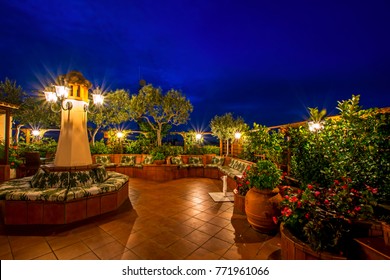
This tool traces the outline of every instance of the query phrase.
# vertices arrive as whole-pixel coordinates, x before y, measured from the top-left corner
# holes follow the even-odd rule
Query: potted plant
[[[160,152],[157,152],[152,154],[154,162],[154,164],[158,164],[160,165],[165,163],[165,156],[164,154]]]
[[[274,233],[277,229],[277,225],[274,223],[273,218],[278,212],[277,206],[281,198],[277,187],[281,180],[282,172],[274,163],[268,160],[261,160],[251,166],[247,172],[247,180],[249,183],[250,188],[245,197],[245,210],[247,217],[247,219],[250,224],[255,230],[265,233]]]
[[[243,213],[245,213],[245,197],[250,188],[250,183],[247,177],[247,171],[251,168],[249,167],[243,172],[242,176],[238,177],[235,178],[236,182],[236,187],[233,191],[234,195],[234,208],[238,210]]]
[[[325,187],[315,184],[309,184],[302,189],[298,189],[287,188],[286,193],[281,202],[281,214],[278,220],[282,221],[281,229],[282,259],[292,259],[298,257],[299,259],[309,258],[330,259],[345,258],[346,254],[346,250],[350,244],[352,233],[352,229],[354,221],[367,219],[372,216],[373,212],[372,206],[375,202],[374,196],[377,192],[377,189],[367,186],[364,191],[359,190],[352,188],[352,180],[348,178],[343,178],[340,180],[335,180],[333,185]]]

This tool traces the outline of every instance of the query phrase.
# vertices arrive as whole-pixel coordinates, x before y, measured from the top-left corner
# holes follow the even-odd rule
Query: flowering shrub
[[[281,204],[281,215],[279,218],[294,235],[306,243],[315,251],[327,251],[342,254],[347,244],[346,240],[350,234],[352,221],[359,219],[366,219],[371,217],[373,213],[374,196],[378,190],[367,185],[365,190],[361,191],[351,188],[352,180],[348,178],[344,178],[341,180],[335,180],[333,185],[327,188],[314,184],[309,184],[305,189],[293,189],[289,187],[285,190],[285,195]]]
[[[250,169],[250,166],[248,166],[241,177],[236,177],[236,185],[237,185],[236,189],[232,190],[235,191],[233,192],[240,195],[245,196],[248,191],[249,191],[250,187],[250,180],[249,182],[247,173]]]

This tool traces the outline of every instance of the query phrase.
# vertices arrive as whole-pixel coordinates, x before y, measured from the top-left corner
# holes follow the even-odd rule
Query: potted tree
[[[282,172],[274,163],[269,160],[260,160],[247,171],[247,180],[249,183],[250,188],[245,197],[245,210],[247,217],[247,219],[251,226],[256,230],[263,233],[273,233],[277,231],[277,226],[274,222],[274,217],[278,215],[278,205],[281,200],[278,185],[281,181]]]

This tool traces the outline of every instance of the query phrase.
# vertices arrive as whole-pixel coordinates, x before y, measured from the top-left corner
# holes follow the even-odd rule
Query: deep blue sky
[[[255,122],[269,126],[305,120],[308,115],[306,107],[327,108],[329,113],[336,114],[337,100],[349,99],[354,94],[360,94],[363,107],[390,107],[390,5],[388,1],[273,1],[251,0],[228,1],[222,0],[167,0],[163,1],[149,0],[128,1],[84,0],[51,1],[39,0],[0,0],[0,81],[7,77],[16,81],[28,92],[39,88],[40,81],[52,75],[63,74],[70,70],[78,70],[95,85],[102,85],[111,90],[124,88],[135,94],[139,87],[138,83],[141,78],[166,91],[171,88],[180,89],[195,106],[189,124],[196,128],[206,127],[214,116],[230,112],[242,117],[250,125]]]

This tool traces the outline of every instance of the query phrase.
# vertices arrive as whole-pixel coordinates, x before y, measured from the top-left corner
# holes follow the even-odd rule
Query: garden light
[[[324,127],[323,122],[318,122],[310,121],[312,122],[308,122],[309,128],[310,131],[312,132],[316,132],[322,130]]]
[[[33,131],[31,132],[34,137],[38,137],[40,135],[40,131],[37,129],[33,129],[35,130],[31,130]]]

